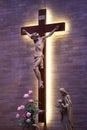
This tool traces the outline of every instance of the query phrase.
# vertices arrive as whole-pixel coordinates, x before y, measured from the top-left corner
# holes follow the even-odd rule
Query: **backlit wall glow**
[[[52,49],[53,49],[51,45],[53,41],[52,40],[56,37],[58,36],[58,38],[64,37],[63,36],[68,34],[70,27],[69,23],[67,22],[69,21],[63,18],[61,19],[57,18],[59,19],[55,21],[54,19],[56,18],[52,19],[52,16],[53,18],[52,13],[50,9],[47,9],[47,24],[54,23],[65,22],[65,31],[62,31],[54,33],[51,37],[47,39],[46,49],[47,47],[46,52],[46,57],[47,55],[46,62],[46,73],[47,71],[46,76],[46,87],[47,85],[46,90],[46,96],[47,94],[46,99],[46,104],[47,102],[46,107],[47,105],[46,111],[47,109],[46,117],[47,119],[46,120],[49,125],[50,123],[50,122],[52,119],[52,112],[51,108],[53,108],[52,103],[53,102],[52,95],[53,94],[52,90],[52,86],[53,80],[52,81],[51,71],[53,64],[52,62],[54,57],[52,53],[53,52]]]

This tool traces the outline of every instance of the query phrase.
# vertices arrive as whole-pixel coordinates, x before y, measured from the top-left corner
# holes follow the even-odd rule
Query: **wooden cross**
[[[46,24],[46,9],[41,9],[40,11],[39,9],[39,14],[38,23],[39,25],[27,27],[22,27],[21,29],[21,34],[24,35],[26,34],[22,31],[24,28],[27,32],[32,33],[36,32],[40,34],[40,36],[42,36],[46,34],[44,33],[51,32],[57,25],[59,26],[58,30],[55,31],[64,31],[65,29],[65,24],[64,22],[60,23],[48,24]],[[44,112],[39,115],[39,122],[44,122],[46,126],[46,43],[45,41],[44,51],[43,49],[44,59],[44,69],[42,69],[40,70],[41,74],[41,78],[43,82],[44,88],[39,88],[38,93],[38,98],[40,102],[39,107],[40,109],[45,110]]]

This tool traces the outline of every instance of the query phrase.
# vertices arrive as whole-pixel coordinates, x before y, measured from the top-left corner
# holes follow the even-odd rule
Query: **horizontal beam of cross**
[[[47,32],[51,32],[56,26],[59,26],[58,30],[55,31],[64,31],[65,29],[65,23],[63,22],[60,23],[56,23],[44,25],[40,26],[42,25],[37,26],[39,25],[35,26],[23,27],[21,29],[21,33],[22,35],[26,35],[22,30],[24,29],[30,33],[32,33],[36,32],[40,34],[43,34]]]

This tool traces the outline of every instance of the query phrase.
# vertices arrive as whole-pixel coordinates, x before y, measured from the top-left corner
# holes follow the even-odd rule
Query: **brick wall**
[[[55,106],[55,102],[57,98],[58,92],[57,90],[61,87],[65,87],[69,92],[72,98],[73,104],[73,108],[74,124],[75,130],[80,130],[87,129],[87,109],[86,111],[87,105],[87,91],[86,87],[87,81],[87,72],[86,74],[87,66],[87,41],[86,34],[87,28],[86,24],[87,16],[87,1],[76,0],[70,1],[72,0],[62,1],[57,0],[51,1],[53,0],[46,0],[46,7],[51,10],[52,14],[51,18],[51,22],[62,21],[64,20],[69,23],[70,29],[63,35],[59,35],[55,34],[55,37],[52,37],[52,41],[51,46],[50,54],[52,59],[52,66],[47,68],[50,69],[50,74],[52,79],[52,83],[50,88],[52,92],[52,106],[51,110],[52,116],[48,125],[47,123],[48,129],[60,129],[61,125],[57,115]],[[34,75],[32,63],[33,58],[32,53],[33,55],[33,46],[32,41],[26,40],[20,35],[20,28],[26,24],[26,22],[29,26],[31,21],[37,24],[37,13],[40,6],[40,1],[30,0],[23,0],[25,1],[17,0],[1,0],[0,3],[0,130],[17,130],[22,129],[17,127],[14,123],[16,111],[18,105],[24,102],[22,97],[24,93],[28,91],[28,89],[34,89],[34,98],[38,97],[37,96],[37,81]]]

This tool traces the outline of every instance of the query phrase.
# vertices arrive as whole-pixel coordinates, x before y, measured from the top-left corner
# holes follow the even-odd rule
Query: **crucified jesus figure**
[[[37,78],[39,87],[45,87],[43,85],[43,81],[41,79],[41,74],[39,69],[40,68],[38,67],[43,68],[43,59],[44,57],[43,52],[44,46],[44,42],[46,39],[47,38],[51,36],[59,27],[60,26],[56,26],[50,33],[44,36],[40,36],[39,33],[36,32],[31,34],[24,29],[23,28],[23,32],[27,34],[34,42],[35,47],[34,62],[34,68],[33,68],[36,78]]]

